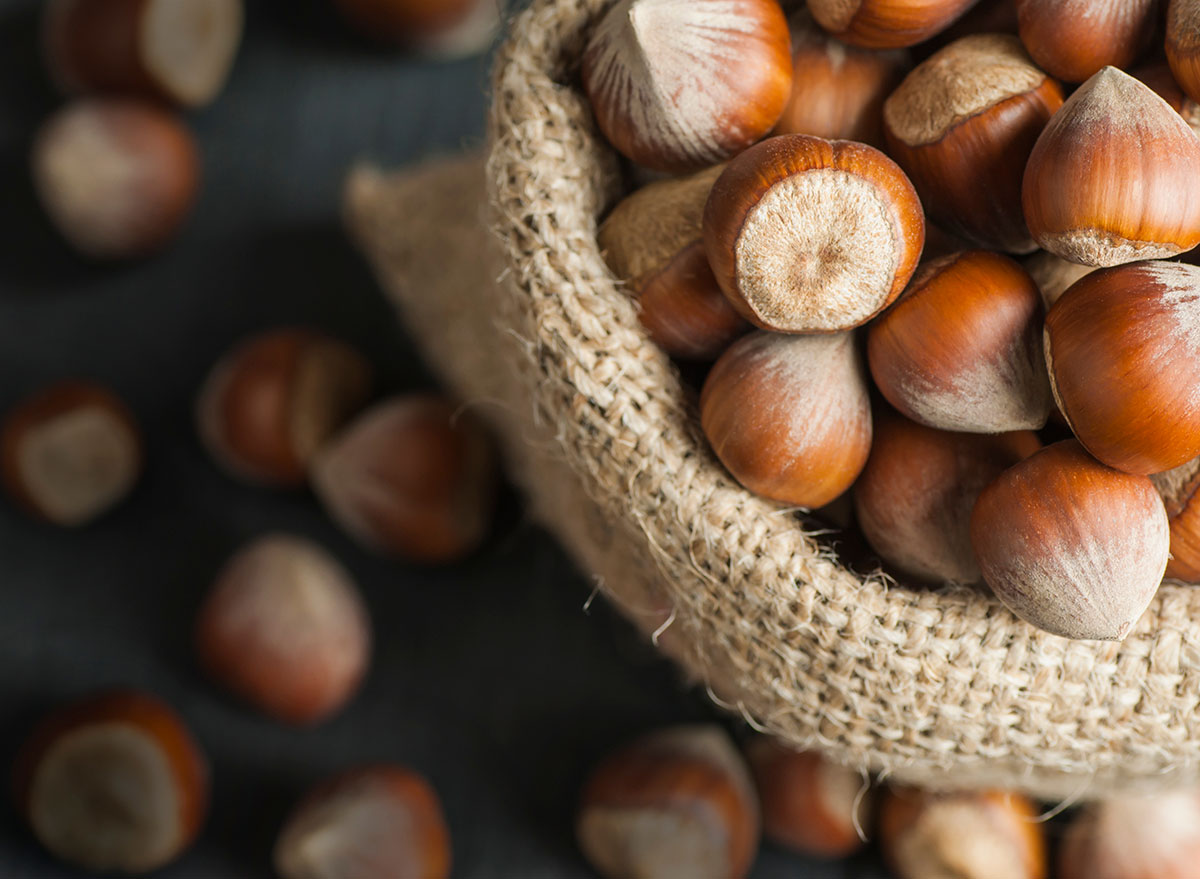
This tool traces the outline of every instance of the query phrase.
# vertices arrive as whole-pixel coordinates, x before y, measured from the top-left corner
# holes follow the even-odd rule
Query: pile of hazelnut
[[[270,489],[312,490],[335,522],[368,550],[413,563],[449,563],[473,553],[488,536],[498,485],[498,460],[489,435],[460,405],[433,393],[407,393],[372,403],[373,369],[359,350],[318,330],[284,326],[241,341],[216,364],[197,395],[197,426],[201,441],[221,469],[243,482]],[[32,175],[42,206],[66,242],[87,259],[114,265],[159,251],[180,235],[199,193],[201,155],[177,108],[197,108],[214,100],[230,73],[243,32],[243,0],[50,0],[42,11],[48,72],[72,100],[43,125],[33,144]],[[19,806],[36,838],[55,856],[91,872],[138,874],[155,871],[178,857],[197,839],[208,812],[210,766],[201,746],[177,712],[151,693],[120,689],[94,695],[56,710],[33,731],[16,764],[15,789]],[[327,550],[306,538],[271,533],[240,549],[219,573],[196,618],[193,638],[196,658],[222,688],[278,723],[306,727],[325,721],[349,704],[369,670],[373,638],[368,606],[349,572]],[[42,388],[11,409],[0,427],[0,476],[11,501],[41,521],[64,528],[85,527],[132,494],[145,467],[142,428],[119,394],[92,380],[67,380]],[[274,866],[284,879],[442,877],[450,872],[450,838],[437,794],[420,775],[400,765],[374,765],[346,770],[316,787],[287,820],[275,843]],[[499,13],[497,0],[339,0],[338,7],[371,38],[444,57],[470,53],[490,44]]]
[[[1186,255],[1200,243],[1200,137],[1200,1],[1191,0],[987,0],[968,12],[971,0],[813,0],[789,21],[777,0],[620,0],[596,23],[583,57],[582,80],[600,130],[622,155],[660,177],[619,202],[599,229],[599,243],[613,272],[637,299],[647,332],[669,355],[684,361],[713,361],[699,395],[700,422],[713,450],[732,476],[757,495],[811,511],[850,493],[861,531],[881,560],[906,577],[937,582],[986,583],[1015,614],[1047,632],[1076,639],[1124,639],[1146,609],[1164,576],[1200,582],[1200,525],[1190,503],[1200,479],[1200,271]]]
[[[1077,811],[1067,825],[1047,824],[1055,808],[1042,812],[1030,798],[1008,791],[933,793],[909,787],[872,788],[868,777],[830,762],[815,753],[795,751],[766,736],[752,737],[741,751],[724,730],[714,724],[665,728],[647,733],[601,760],[584,785],[576,826],[582,851],[603,876],[694,879],[743,879],[751,870],[762,838],[776,847],[820,859],[845,858],[859,851],[868,837],[874,839],[896,879],[1046,879],[1053,861],[1058,879],[1197,879],[1200,875],[1200,791],[1184,790],[1149,796],[1127,796],[1099,801]]]

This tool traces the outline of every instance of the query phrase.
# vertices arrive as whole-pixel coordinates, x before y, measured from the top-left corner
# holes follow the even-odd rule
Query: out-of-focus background
[[[198,206],[175,244],[148,260],[110,267],[84,262],[62,242],[38,207],[29,178],[28,148],[37,125],[61,102],[42,71],[38,34],[39,0],[0,1],[0,410],[55,379],[86,376],[109,384],[128,401],[144,428],[148,444],[145,474],[131,500],[92,526],[73,533],[37,523],[0,502],[0,764],[8,763],[35,721],[53,707],[101,688],[132,685],[160,694],[188,720],[213,762],[214,802],[201,841],[161,877],[212,879],[270,876],[271,845],[289,808],[316,780],[358,763],[395,760],[424,773],[440,793],[451,831],[457,877],[582,877],[592,875],[576,848],[572,825],[579,786],[595,760],[626,738],[657,725],[719,716],[703,693],[692,689],[608,608],[552,541],[525,518],[518,497],[506,495],[494,536],[471,560],[444,569],[414,566],[372,557],[336,530],[310,495],[254,489],[220,474],[197,441],[192,409],[197,388],[214,361],[237,340],[258,330],[292,324],[315,326],[346,339],[370,357],[385,394],[434,384],[340,225],[340,188],[347,169],[359,159],[392,166],[481,144],[489,59],[437,63],[370,46],[349,31],[325,0],[256,0],[247,4],[246,34],[230,82],[213,105],[186,115],[203,151],[203,179]],[[308,535],[330,549],[358,579],[371,609],[378,644],[367,683],[348,710],[316,729],[298,731],[275,724],[230,699],[205,679],[192,658],[191,629],[198,604],[224,560],[251,537],[278,530]],[[0,806],[0,876],[12,879],[82,876],[41,852],[6,796]],[[754,877],[879,877],[868,862],[811,864],[765,845]]]

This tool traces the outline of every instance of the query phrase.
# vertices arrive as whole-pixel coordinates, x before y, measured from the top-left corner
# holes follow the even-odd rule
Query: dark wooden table
[[[190,722],[212,758],[215,802],[201,843],[160,875],[177,879],[268,877],[273,839],[291,803],[313,782],[350,764],[383,760],[403,762],[428,775],[442,796],[452,831],[457,876],[565,879],[592,875],[574,846],[572,824],[576,791],[590,764],[623,738],[662,723],[718,718],[718,713],[599,600],[584,610],[592,588],[549,538],[525,519],[516,497],[507,498],[494,537],[478,556],[455,567],[433,570],[384,561],[360,551],[327,522],[310,495],[256,491],[219,475],[198,445],[192,423],[193,395],[210,364],[240,336],[278,324],[312,324],[346,337],[370,355],[388,392],[432,384],[339,223],[339,189],[346,167],[362,156],[393,165],[480,141],[486,102],[486,58],[436,65],[369,48],[346,33],[321,0],[251,0],[245,41],[231,82],[218,102],[189,117],[203,147],[205,182],[198,209],[174,248],[144,263],[103,268],[75,259],[42,218],[28,180],[28,145],[35,127],[58,103],[38,63],[37,0],[0,1],[0,409],[55,378],[83,376],[111,383],[133,406],[148,436],[148,472],[130,502],[98,524],[71,534],[38,525],[0,502],[0,769],[5,767],[32,724],[47,708],[99,688],[125,684],[150,689],[173,703]],[[330,548],[356,574],[373,611],[378,646],[367,686],[346,713],[314,731],[292,731],[258,718],[210,687],[193,664],[189,633],[197,603],[224,559],[245,540],[277,529],[311,536]],[[6,796],[0,803],[0,877],[79,877],[40,852]],[[865,877],[881,875],[866,864],[809,864],[766,847],[754,877]]]

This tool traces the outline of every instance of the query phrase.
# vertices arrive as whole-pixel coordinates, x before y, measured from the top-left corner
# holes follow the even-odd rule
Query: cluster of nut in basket
[[[1124,639],[1164,578],[1200,579],[1200,537],[1190,505],[1200,461],[1200,268],[1171,258],[1200,245],[1200,141],[1189,124],[1200,98],[1200,1],[1056,0],[987,4],[960,19],[971,2],[813,1],[789,22],[777,0],[686,2],[621,0],[596,24],[583,59],[583,82],[600,129],[618,152],[647,169],[686,176],[655,181],[625,198],[604,221],[598,238],[610,266],[639,299],[641,320],[659,346],[680,359],[716,360],[702,386],[699,419],[716,456],[742,485],[761,496],[801,508],[819,508],[851,490],[861,531],[882,560],[909,577],[964,583],[984,580],[1014,613],[1048,632],[1079,639]]]

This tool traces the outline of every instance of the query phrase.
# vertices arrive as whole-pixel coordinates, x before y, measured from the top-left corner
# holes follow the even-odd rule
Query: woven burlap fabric
[[[855,577],[805,532],[795,514],[743,491],[714,460],[698,429],[694,397],[640,328],[633,303],[607,270],[596,243],[597,221],[622,190],[617,161],[597,133],[578,84],[578,58],[588,30],[607,0],[536,0],[518,17],[497,62],[488,165],[469,157],[387,177],[366,170],[353,176],[348,199],[351,224],[427,356],[466,404],[493,422],[537,517],[555,532],[603,590],[721,703],[761,728],[804,748],[818,748],[842,763],[930,787],[1007,786],[1053,800],[1095,797],[1117,789],[1162,787],[1195,781],[1200,759],[1200,591],[1168,582],[1124,643],[1074,642],[1042,633],[1013,617],[984,589],[909,589],[880,577]]]

